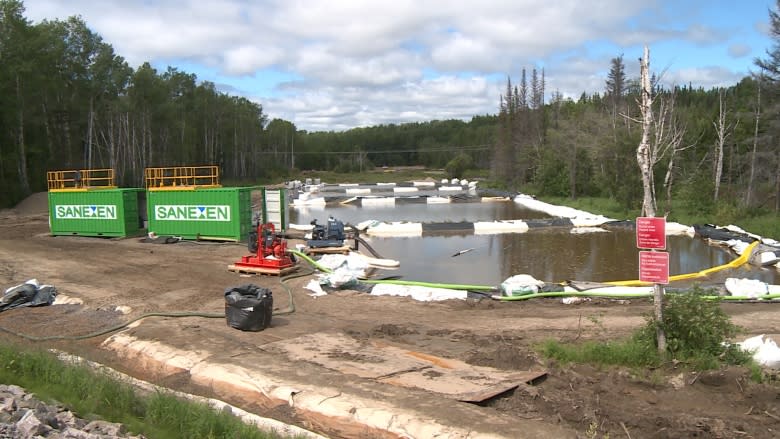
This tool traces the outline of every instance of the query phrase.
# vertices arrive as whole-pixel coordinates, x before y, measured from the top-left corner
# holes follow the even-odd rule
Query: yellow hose
[[[760,241],[753,241],[739,257],[726,264],[710,268],[693,273],[682,274],[668,277],[670,282],[693,279],[704,277],[712,273],[724,270],[726,269],[737,268],[747,263],[754,250],[758,245]],[[641,280],[627,280],[623,281],[616,281],[606,282],[606,284],[618,286],[643,286],[652,285],[652,283],[640,281]]]

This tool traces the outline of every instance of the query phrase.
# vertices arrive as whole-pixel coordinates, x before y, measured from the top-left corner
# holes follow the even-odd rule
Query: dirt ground
[[[775,438],[780,436],[780,385],[777,380],[762,384],[753,383],[745,369],[735,368],[701,373],[671,366],[657,370],[602,369],[584,365],[560,365],[539,358],[534,347],[544,339],[569,340],[606,339],[626,335],[643,322],[651,307],[649,301],[593,301],[567,306],[556,300],[497,302],[489,299],[427,303],[396,297],[375,297],[356,291],[340,291],[315,299],[302,287],[312,278],[308,276],[291,280],[295,313],[274,317],[271,327],[261,332],[243,332],[230,328],[222,318],[148,318],[124,333],[204,355],[210,359],[276,372],[280,381],[288,379],[333,391],[333,399],[345,393],[416,413],[420,419],[473,432],[473,437],[685,438]],[[31,335],[82,335],[118,324],[144,313],[166,311],[224,312],[224,289],[249,282],[272,289],[276,308],[285,309],[290,302],[276,277],[243,277],[225,268],[247,251],[244,245],[203,243],[148,244],[136,238],[118,239],[49,236],[45,194],[36,194],[13,209],[0,211],[0,286],[6,288],[33,278],[56,287],[60,294],[83,300],[83,304],[14,309],[0,313],[0,326]],[[293,361],[275,348],[281,342],[325,334],[346,338],[358,346],[385,346],[504,371],[546,370],[546,376],[478,403],[461,402],[429,391],[411,389],[352,373],[344,373],[300,357]],[[101,346],[108,334],[79,341],[49,341],[40,343],[89,358],[134,376],[174,389],[218,398],[258,414],[296,424],[330,437],[429,437],[425,429],[406,434],[363,425],[359,416],[330,418],[296,410],[295,406],[255,401],[229,388],[194,382],[184,365],[173,371],[145,361],[123,358]],[[765,333],[780,342],[780,304],[744,304],[723,304],[735,323],[746,328],[745,337]],[[361,352],[345,351],[340,354],[359,362]],[[116,311],[117,306],[130,307],[128,316]]]

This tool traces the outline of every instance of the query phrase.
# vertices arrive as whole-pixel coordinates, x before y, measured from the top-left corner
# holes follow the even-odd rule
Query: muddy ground
[[[700,373],[671,366],[656,371],[555,364],[538,356],[535,346],[548,338],[565,341],[618,338],[642,324],[652,305],[647,301],[594,301],[564,306],[560,301],[498,302],[489,299],[424,303],[405,298],[375,297],[356,291],[341,291],[314,299],[303,287],[311,277],[292,279],[295,313],[274,317],[271,327],[261,332],[242,332],[228,327],[223,318],[149,318],[125,332],[135,338],[159,342],[190,352],[204,352],[212,360],[276,369],[281,381],[287,377],[332,391],[334,398],[344,393],[410,410],[423,420],[474,432],[474,436],[514,437],[651,438],[775,438],[780,436],[780,386],[777,380],[762,384],[752,382],[746,369],[734,368]],[[48,236],[46,194],[37,194],[13,209],[0,212],[0,286],[6,288],[33,278],[56,287],[60,294],[83,300],[81,304],[15,309],[0,313],[1,327],[34,335],[80,335],[106,328],[147,312],[169,311],[224,312],[224,288],[251,282],[273,290],[276,309],[288,308],[288,299],[277,277],[241,277],[225,268],[246,252],[244,245],[207,243],[147,244],[136,238],[116,239]],[[547,376],[474,405],[417,389],[408,389],[323,367],[301,358],[293,361],[268,346],[306,335],[333,334],[350,338],[359,345],[389,346],[505,371],[545,370]],[[258,414],[294,423],[332,437],[427,437],[424,429],[414,434],[361,426],[361,419],[344,417],[335,420],[296,411],[293,406],[258,402],[227,388],[194,383],[185,367],[170,370],[140,359],[121,357],[101,346],[108,334],[79,341],[53,341],[37,343],[78,354],[143,379],[183,391],[217,397]],[[735,323],[746,328],[745,337],[765,333],[780,341],[780,304],[744,304],[723,304]],[[116,311],[117,306],[130,307],[128,316]],[[355,361],[361,352],[341,352]]]

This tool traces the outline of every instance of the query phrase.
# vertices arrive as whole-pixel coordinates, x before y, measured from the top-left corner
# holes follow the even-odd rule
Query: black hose
[[[4,327],[0,326],[0,331],[8,333],[28,340],[35,341],[68,340],[80,340],[97,337],[103,335],[123,329],[136,321],[149,317],[192,317],[215,318],[225,318],[225,313],[220,313],[179,312],[181,313],[150,312],[152,313],[146,313],[128,321],[105,329],[83,335],[73,336],[68,336],[60,335],[37,337],[11,330]]]
[[[373,256],[378,259],[385,259],[380,255],[364,240],[358,236],[357,237],[356,235],[355,240],[363,245],[372,255]]]
[[[171,317],[175,318],[188,317],[215,318],[225,318],[225,313],[185,312],[151,312],[140,315],[126,322],[87,334],[74,336],[58,335],[38,337],[14,331],[4,327],[0,326],[0,332],[3,332],[32,341],[37,341],[70,340],[70,341],[87,339],[96,337],[124,329],[131,324],[142,319],[152,317]],[[288,293],[288,308],[275,311],[271,315],[287,315],[295,312],[295,307],[292,290],[287,284],[288,281],[299,277],[307,276],[311,274],[315,271],[311,268],[310,270],[291,274],[280,278],[280,284],[284,290]]]

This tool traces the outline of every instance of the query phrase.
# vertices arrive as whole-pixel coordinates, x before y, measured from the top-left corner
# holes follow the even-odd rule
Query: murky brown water
[[[400,269],[379,271],[376,276],[397,275],[407,280],[443,283],[497,285],[512,275],[528,274],[546,282],[559,282],[567,280],[596,281],[635,280],[638,276],[638,254],[634,230],[612,230],[600,233],[572,234],[568,228],[549,228],[545,229],[532,229],[528,232],[492,235],[453,234],[417,237],[363,237],[381,256],[401,261]],[[499,203],[457,203],[436,205],[414,204],[398,204],[394,206],[366,208],[336,205],[320,209],[291,210],[290,223],[307,224],[314,218],[323,224],[330,214],[346,223],[356,224],[364,220],[434,222],[487,221],[498,219],[519,219],[542,218],[546,215],[525,209],[512,202]],[[738,256],[727,249],[708,245],[703,239],[671,236],[667,240],[667,249],[670,255],[670,275],[694,272],[727,263]],[[729,277],[758,279],[773,284],[780,284],[780,271],[775,268],[765,269],[746,266],[740,269],[724,271],[702,280],[702,284],[717,284]],[[474,249],[457,256],[452,256],[465,249]]]

